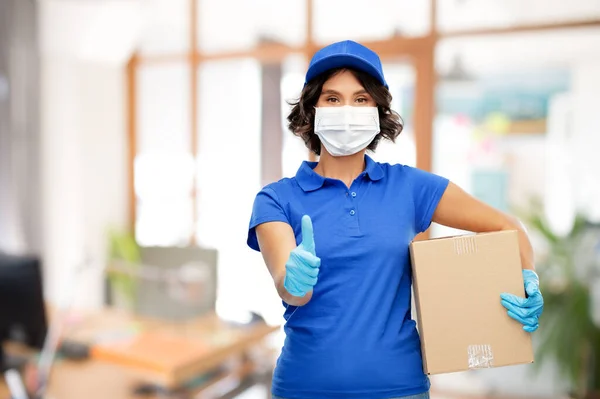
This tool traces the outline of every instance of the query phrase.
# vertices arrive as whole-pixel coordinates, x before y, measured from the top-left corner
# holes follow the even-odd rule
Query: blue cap
[[[374,77],[383,85],[388,88],[387,82],[385,81],[381,61],[378,55],[368,48],[356,42],[350,40],[346,40],[329,45],[316,52],[311,60],[305,79],[305,84],[317,76],[331,69],[347,67],[362,71],[369,74]]]

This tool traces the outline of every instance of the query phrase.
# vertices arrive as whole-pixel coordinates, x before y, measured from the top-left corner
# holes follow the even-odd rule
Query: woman
[[[381,138],[394,141],[402,129],[400,117],[390,109],[391,98],[379,58],[374,52],[355,42],[345,41],[327,46],[315,54],[308,69],[304,88],[288,119],[290,128],[320,158],[318,163],[304,162],[295,176],[266,186],[257,194],[249,227],[248,246],[261,251],[285,307],[286,339],[274,373],[272,393],[277,397],[291,399],[348,398],[429,398],[429,379],[423,372],[419,338],[411,313],[411,277],[408,248],[415,235],[426,230],[432,221],[455,228],[477,232],[508,230],[519,230],[522,263],[528,299],[504,294],[502,300],[510,316],[522,323],[525,330],[533,332],[543,304],[534,268],[532,247],[522,226],[514,219],[478,201],[444,178],[408,166],[377,163],[365,154],[366,150],[374,151]]]

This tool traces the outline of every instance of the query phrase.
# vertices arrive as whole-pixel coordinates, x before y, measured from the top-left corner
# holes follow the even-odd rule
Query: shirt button
[[[357,196],[356,192],[352,192],[351,195],[352,197],[356,197]]]
[[[355,215],[356,211],[355,213],[355,210],[351,210],[350,213],[350,215]]]

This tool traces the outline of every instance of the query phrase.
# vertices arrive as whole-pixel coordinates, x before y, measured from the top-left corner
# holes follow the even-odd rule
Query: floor
[[[252,388],[241,395],[237,396],[237,399],[265,399],[266,395],[266,388],[258,386]],[[449,395],[441,393],[437,393],[433,392],[435,393],[431,393],[431,399],[459,399],[459,396],[455,395]],[[495,399],[491,397],[478,397],[478,398],[470,396],[468,399]],[[499,399],[519,399],[521,398],[516,398],[496,398]]]
[[[265,399],[266,397],[267,391],[265,387],[259,386],[255,386],[248,390],[242,394],[237,396],[236,399]]]

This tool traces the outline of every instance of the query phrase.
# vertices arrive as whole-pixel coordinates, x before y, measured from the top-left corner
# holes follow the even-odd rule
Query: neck
[[[322,149],[319,161],[315,168],[315,172],[325,177],[342,181],[349,187],[352,183],[365,169],[365,150],[361,151],[356,154],[342,157],[333,157],[324,149]]]

